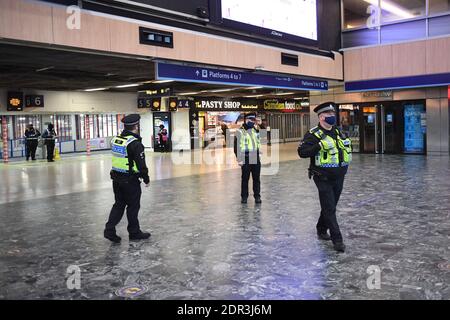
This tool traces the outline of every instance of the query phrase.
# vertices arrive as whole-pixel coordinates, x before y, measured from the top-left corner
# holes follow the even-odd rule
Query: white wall
[[[142,142],[146,148],[153,148],[152,144],[153,124],[153,119],[151,111],[146,113],[141,115],[140,130],[140,134],[142,138]]]
[[[189,118],[189,114],[188,110],[180,110],[176,112],[172,112],[172,146],[173,150],[190,150],[190,141]]]
[[[44,108],[25,108],[23,112],[8,112],[6,106],[8,89],[0,88],[0,114],[14,115],[15,114],[32,114],[55,113],[136,113],[141,111],[137,107],[137,93],[89,92],[63,91],[54,91],[32,90],[23,89],[24,95],[33,94],[44,95]]]

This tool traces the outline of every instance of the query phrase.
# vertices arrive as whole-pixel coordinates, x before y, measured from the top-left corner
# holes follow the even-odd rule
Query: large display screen
[[[283,38],[285,34],[317,41],[317,11],[316,0],[225,0],[221,0],[221,6],[222,18],[231,21],[269,30],[271,35],[276,37]]]

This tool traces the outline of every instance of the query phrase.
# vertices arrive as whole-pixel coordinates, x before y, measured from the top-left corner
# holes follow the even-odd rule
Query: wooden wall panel
[[[57,44],[69,46],[80,47],[88,49],[107,51],[111,51],[110,40],[110,26],[109,19],[93,15],[83,13],[81,16],[81,20],[80,29],[69,29],[66,24],[68,16],[69,16],[63,8],[54,6],[53,9],[53,22],[54,42]]]
[[[450,37],[446,38],[435,39],[427,41],[427,49],[426,66],[426,70],[428,74],[435,73],[443,73],[450,72]]]
[[[13,0],[0,0],[0,37],[16,39],[20,40],[47,43],[53,43],[52,22],[52,8],[48,6],[43,6],[37,3],[28,2]]]
[[[393,72],[396,77],[411,76],[411,75],[426,74],[426,41],[420,41],[414,42],[394,45],[392,46],[393,58]]]
[[[112,20],[111,18],[109,27],[110,29],[110,47],[112,52],[140,55],[147,56],[156,56],[156,47],[152,46],[139,45],[139,25],[136,24],[118,20]]]
[[[383,46],[370,48],[366,48],[362,49],[362,57],[361,61],[362,65],[362,79],[369,79],[386,78],[393,77],[392,46],[388,45],[389,46]]]
[[[357,81],[362,79],[362,50],[360,49],[354,49],[356,50],[346,51],[344,53],[344,76],[346,81]]]

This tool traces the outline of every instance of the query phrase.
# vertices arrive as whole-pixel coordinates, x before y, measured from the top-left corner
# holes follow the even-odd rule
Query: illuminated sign
[[[7,111],[22,111],[24,102],[23,101],[23,93],[21,92],[8,92],[7,95]]]
[[[33,108],[40,107],[44,107],[44,96],[42,95],[26,95],[25,98],[25,107],[35,107]]]
[[[307,90],[328,91],[328,81],[294,77],[282,75],[275,75],[259,74],[252,72],[243,72],[224,69],[220,69],[201,67],[196,67],[173,64],[156,63],[156,80],[174,80],[186,82],[225,84],[229,85],[256,86],[263,86],[269,88],[281,88],[299,90]]]
[[[300,111],[304,109],[301,103],[300,102],[290,101],[281,101],[274,99],[272,100],[265,100],[263,105],[263,109],[269,111],[274,111],[291,112]]]
[[[225,100],[215,99],[217,100],[211,99],[203,99],[195,101],[195,108],[201,110],[208,110],[213,111],[218,110],[222,111],[249,110],[259,110],[259,105],[258,101],[254,100],[249,100],[245,99],[241,100]]]
[[[169,110],[170,112],[174,112],[177,111],[178,105],[178,99],[176,98],[169,98]]]
[[[161,109],[161,99],[153,99],[152,104],[151,110],[154,111],[160,111]]]

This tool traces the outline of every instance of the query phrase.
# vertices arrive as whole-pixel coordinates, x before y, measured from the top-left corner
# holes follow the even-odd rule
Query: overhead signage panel
[[[242,72],[230,70],[187,66],[163,63],[157,63],[156,68],[156,80],[173,80],[187,82],[222,84],[248,86],[258,86],[296,90],[307,90],[328,91],[328,81],[317,80],[285,76],[280,76],[260,74],[249,72]]]

